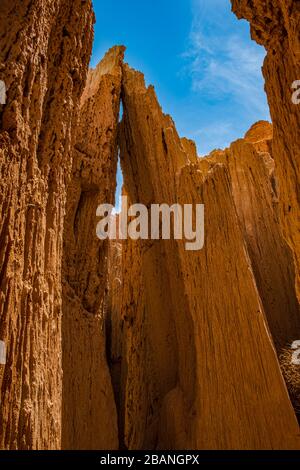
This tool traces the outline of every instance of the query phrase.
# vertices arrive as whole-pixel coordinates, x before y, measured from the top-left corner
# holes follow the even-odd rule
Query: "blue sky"
[[[117,44],[124,44],[127,48],[125,59],[133,67],[144,72],[147,84],[153,84],[163,110],[172,116],[176,124],[179,134],[195,140],[199,155],[205,155],[216,148],[223,148],[244,134],[255,121],[262,119],[270,119],[261,70],[265,52],[263,48],[257,45],[250,39],[249,24],[245,21],[238,21],[231,11],[230,0],[93,0],[97,21],[95,27],[95,39],[91,66],[95,67],[109,48]]]

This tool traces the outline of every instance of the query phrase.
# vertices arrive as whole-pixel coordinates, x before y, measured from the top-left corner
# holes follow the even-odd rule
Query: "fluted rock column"
[[[63,447],[74,449],[112,449],[118,447],[117,417],[113,391],[106,356],[105,311],[106,292],[108,285],[108,242],[99,240],[96,235],[96,210],[99,204],[114,203],[118,152],[117,135],[121,88],[121,67],[124,51],[124,47],[115,47],[110,50],[94,71],[90,71],[81,104],[79,125],[77,129],[71,182],[68,188],[68,196],[64,240],[64,285],[62,334],[63,338],[63,412],[62,416],[63,438]]]
[[[300,15],[299,2],[294,0],[232,0],[233,10],[238,17],[247,19],[250,23],[252,38],[267,49],[267,54],[263,68],[263,72],[265,79],[265,87],[268,98],[274,130],[272,152],[275,163],[279,185],[280,217],[283,233],[293,252],[294,256],[296,272],[296,288],[300,300],[300,199],[299,192],[300,170],[300,105],[291,98],[296,89],[291,89],[294,82],[300,80]]]
[[[61,445],[61,417],[62,395],[61,338],[62,297],[61,277],[63,227],[67,182],[70,175],[72,161],[73,133],[77,119],[80,98],[86,79],[93,38],[93,14],[91,0],[0,0],[0,80],[4,80],[7,90],[6,104],[0,106],[0,339],[6,343],[7,361],[5,366],[0,365],[1,402],[0,407],[0,447],[7,449],[59,449]]]
[[[153,447],[177,449],[187,448],[210,449],[250,449],[295,448],[299,447],[297,422],[278,363],[241,228],[237,216],[229,174],[225,165],[217,165],[211,169],[204,169],[196,162],[193,147],[180,139],[171,118],[163,114],[157,100],[153,87],[146,88],[141,74],[125,66],[123,70],[123,96],[124,111],[120,134],[121,156],[125,189],[132,203],[141,203],[149,207],[154,203],[205,204],[205,245],[202,251],[186,251],[184,241],[167,240],[127,242],[123,274],[124,287],[122,312],[127,331],[123,372],[126,377],[123,402],[125,427],[124,434],[125,442],[130,448]]]

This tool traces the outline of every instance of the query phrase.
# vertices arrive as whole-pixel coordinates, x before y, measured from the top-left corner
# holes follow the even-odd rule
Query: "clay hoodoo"
[[[290,373],[295,369],[291,363],[292,355],[291,345],[299,335],[300,327],[300,313],[295,288],[295,273],[292,252],[282,236],[279,223],[278,196],[277,183],[273,159],[271,155],[273,133],[271,124],[263,121],[252,126],[243,139],[237,141],[224,151],[215,151],[209,156],[198,163],[201,169],[207,170],[213,168],[216,164],[221,163],[225,165],[229,173],[232,193],[239,221],[246,244],[257,287],[262,301],[268,324],[294,405],[298,409],[299,398],[295,389],[299,389],[300,385],[297,373]]]
[[[0,339],[5,342],[7,351],[6,366],[0,365],[1,404],[0,409],[0,448],[5,449],[57,449],[61,444],[62,377],[61,364],[61,307],[62,295],[61,275],[63,224],[67,182],[70,171],[74,131],[80,99],[85,83],[92,46],[94,18],[91,1],[73,0],[1,0],[0,11],[0,79],[4,81],[7,91],[6,105],[0,105],[0,297]]]
[[[139,202],[148,206],[152,203],[204,203],[206,208],[206,242],[203,252],[185,252],[183,242],[170,241],[148,242],[127,242],[126,254],[136,262],[124,266],[124,285],[122,314],[127,326],[124,366],[127,376],[124,394],[124,440],[129,447],[150,446],[154,441],[158,447],[178,448],[283,448],[297,446],[298,426],[287,393],[270,336],[243,235],[237,220],[230,179],[225,164],[201,173],[198,164],[191,165],[190,160],[170,118],[162,114],[152,87],[145,88],[142,75],[125,66],[123,73],[123,98],[124,112],[121,130],[121,157],[125,188],[132,202]],[[167,308],[163,305],[167,296]]]
[[[250,22],[252,38],[267,49],[267,54],[263,68],[263,72],[265,79],[265,87],[268,98],[274,130],[272,153],[275,163],[279,189],[280,219],[284,235],[293,252],[296,270],[296,285],[299,299],[300,297],[300,200],[299,196],[300,162],[299,132],[300,124],[300,106],[294,103],[292,99],[293,90],[292,86],[295,81],[300,79],[300,17],[299,2],[292,0],[231,0],[234,13],[240,18],[245,18]]]
[[[292,252],[282,236],[279,221],[277,172],[275,175],[274,161],[270,152],[271,142],[271,126],[267,127],[266,123],[257,123],[245,136],[245,138],[233,143],[230,148],[225,152],[227,165],[231,177],[232,191],[238,215],[243,232],[259,292],[261,297],[272,336],[279,355],[283,349],[289,348],[300,332],[300,312],[295,289],[295,272]],[[265,139],[262,137],[265,131]]]
[[[278,353],[292,344],[300,330],[300,314],[295,288],[295,273],[292,252],[282,236],[280,228],[278,204],[278,185],[274,162],[272,155],[272,125],[263,121],[255,124],[246,134],[244,138],[235,142],[227,149],[223,151],[215,151],[209,156],[198,163],[201,168],[208,169],[219,163],[226,165],[230,178],[236,210],[246,243],[257,285],[264,307],[268,322]]]
[[[99,241],[96,235],[96,210],[100,203],[114,203],[118,152],[117,135],[121,88],[121,65],[124,53],[124,47],[115,47],[109,51],[96,69],[89,72],[86,88],[81,101],[80,116],[74,149],[72,178],[68,189],[67,212],[65,222],[64,249],[64,284],[62,333],[63,337],[63,368],[64,372],[63,391],[63,427],[62,444],[64,448],[112,449],[118,447],[117,417],[111,380],[106,360],[105,317],[105,298],[107,287],[107,269],[108,241]]]

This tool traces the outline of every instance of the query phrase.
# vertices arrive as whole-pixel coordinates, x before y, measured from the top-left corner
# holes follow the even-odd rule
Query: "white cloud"
[[[231,21],[235,21],[233,15],[230,11],[228,0],[213,0],[210,4],[205,0],[196,0],[194,8],[194,19],[190,37],[190,49],[184,54],[187,64],[185,71],[191,76],[193,92],[203,92],[207,97],[217,101],[230,100],[254,115],[260,114],[265,117],[268,113],[266,98],[263,88],[263,81],[261,69],[265,54],[264,49],[253,42],[244,34],[245,25],[241,24],[241,34],[237,33],[238,27],[232,28]]]

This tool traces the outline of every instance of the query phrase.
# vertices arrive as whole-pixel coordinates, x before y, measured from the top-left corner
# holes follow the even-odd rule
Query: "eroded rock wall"
[[[269,51],[263,69],[275,129],[261,122],[225,151],[218,151],[199,163],[194,142],[179,137],[172,119],[161,112],[153,87],[146,88],[142,74],[122,65],[124,48],[113,47],[96,69],[86,74],[91,51],[93,14],[91,0],[2,0],[0,7],[0,76],[7,88],[7,103],[0,106],[0,339],[7,347],[7,363],[0,366],[0,448],[8,449],[112,449],[119,447],[134,449],[275,449],[299,448],[299,429],[280,369],[273,342],[279,352],[283,350],[287,362],[281,363],[288,385],[298,392],[299,386],[285,350],[299,329],[299,313],[294,287],[295,274],[291,261],[292,254],[299,274],[299,135],[299,108],[291,101],[291,84],[299,78],[299,4],[290,0],[263,1],[232,0],[234,11],[251,22],[253,37]],[[121,160],[128,203],[205,204],[205,243],[203,251],[187,252],[184,241],[170,240],[100,242],[96,236],[96,208],[100,203],[114,203],[118,143],[121,147]],[[125,112],[118,132],[118,124],[121,95]],[[280,219],[287,246],[278,230],[278,199]]]
[[[124,47],[115,47],[108,52],[96,69],[90,71],[82,100],[74,150],[72,179],[68,189],[67,211],[65,224],[64,247],[64,285],[62,333],[63,337],[63,368],[64,372],[63,389],[63,448],[80,449],[113,449],[118,447],[118,438],[117,417],[113,391],[106,357],[105,302],[108,276],[107,272],[108,242],[99,240],[96,235],[96,209],[101,204],[114,203],[118,152],[117,135],[121,88],[121,65],[124,53]]]
[[[232,193],[239,221],[247,248],[256,283],[263,305],[269,327],[295,409],[298,411],[299,393],[300,382],[291,362],[292,358],[291,346],[300,333],[300,312],[295,287],[295,272],[292,252],[281,234],[279,218],[278,201],[278,187],[274,165],[274,161],[271,154],[273,130],[271,124],[261,121],[252,126],[243,139],[236,141],[227,149],[223,151],[214,151],[209,157],[199,160],[199,166],[206,172],[220,162],[225,165],[229,173]]]
[[[125,66],[123,73],[123,98],[124,112],[120,135],[121,157],[125,188],[132,202],[144,203],[148,208],[153,203],[205,203],[206,233],[204,250],[196,252],[186,252],[183,241],[127,241],[125,250],[129,261],[124,260],[122,306],[121,314],[126,326],[126,353],[123,368],[126,378],[123,402],[125,430],[124,438],[128,448],[140,448],[142,444],[154,448],[216,448],[221,449],[244,448],[287,448],[300,446],[297,438],[298,426],[281,373],[252,269],[243,233],[237,217],[229,173],[225,165],[201,169],[195,159],[195,150],[188,142],[180,140],[170,117],[163,115],[152,87],[146,89],[142,75]],[[149,422],[153,433],[149,437]],[[159,362],[154,358],[153,351],[157,354]],[[132,402],[136,410],[133,414]]]
[[[227,449],[241,448],[284,448],[300,446],[297,436],[298,426],[282,378],[261,302],[241,229],[236,214],[229,175],[224,166],[217,165],[204,176],[191,168],[185,167],[181,175],[179,190],[179,201],[196,204],[199,199],[204,202],[206,210],[205,245],[202,251],[187,254],[181,243],[183,270],[186,274],[186,285],[190,308],[194,315],[195,333],[195,343],[197,347],[197,394],[195,405],[194,439],[197,447]],[[171,402],[170,413],[174,409]],[[216,290],[212,290],[211,286],[216,286]]]
[[[187,370],[185,365],[195,361],[194,344],[187,339],[192,336],[192,327],[181,282],[181,275],[177,261],[178,255],[173,244],[174,256],[167,260],[164,243],[158,240],[134,243],[130,239],[126,248],[126,254],[129,264],[125,263],[123,305],[122,314],[126,321],[126,353],[124,402],[125,442],[129,448],[154,448],[159,444],[158,439],[160,412],[164,397],[175,388],[178,379],[179,369],[186,369],[183,381],[183,389],[189,402],[193,400],[195,373],[194,367]],[[146,91],[142,74],[137,73],[125,66],[123,73],[123,102],[124,114],[120,137],[121,157],[125,188],[131,203],[140,202],[148,207],[155,202],[167,202],[175,198],[175,168],[179,168],[188,161],[178,136],[173,131],[173,124],[171,118],[162,114],[152,87]],[[181,326],[180,346],[177,339],[174,317]],[[171,166],[167,162],[167,144],[172,152]],[[182,353],[178,357],[179,346]],[[163,188],[164,193],[158,193]]]
[[[295,271],[292,252],[282,236],[280,228],[278,213],[278,192],[277,173],[274,173],[274,161],[270,153],[263,149],[263,140],[258,136],[256,143],[254,138],[255,128],[242,139],[234,143],[226,152],[226,158],[231,178],[233,195],[239,218],[243,231],[260,295],[262,300],[270,329],[279,355],[282,349],[290,347],[300,334],[300,311],[295,288]],[[268,145],[267,138],[264,143]]]
[[[273,128],[271,124],[261,120],[250,128],[244,138],[234,142],[227,150],[214,152],[208,157],[199,161],[199,166],[206,170],[213,167],[217,163],[221,163],[227,166],[230,177],[233,198],[251,262],[256,282],[276,348],[279,355],[285,348],[289,348],[300,332],[300,315],[299,306],[295,289],[295,272],[292,252],[283,237],[280,230],[277,175],[275,171],[275,165],[272,156],[272,148]]]
[[[7,349],[7,361],[5,366],[0,366],[1,403],[0,410],[0,447],[6,449],[49,449],[60,448],[61,442],[62,375],[61,366],[61,290],[62,240],[67,181],[71,170],[73,135],[81,96],[86,78],[93,37],[93,15],[91,1],[73,0],[0,0],[0,79],[4,81],[7,89],[6,105],[0,105],[0,281],[0,339],[5,342]]]
[[[293,104],[292,97],[292,85],[296,80],[300,80],[300,13],[299,2],[294,0],[232,0],[233,10],[239,18],[245,18],[250,22],[252,38],[267,49],[267,54],[263,68],[263,73],[265,78],[266,88],[274,130],[272,152],[275,162],[279,186],[280,218],[284,235],[294,254],[296,270],[296,285],[299,299],[300,293],[300,221],[299,212],[300,148],[300,139],[299,135],[300,121],[300,105]]]

